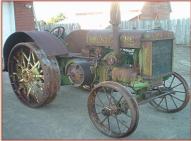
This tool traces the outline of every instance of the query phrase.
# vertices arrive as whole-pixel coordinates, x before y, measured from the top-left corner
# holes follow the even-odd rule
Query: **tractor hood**
[[[162,30],[146,30],[148,31],[142,30],[120,30],[119,33],[119,41],[120,47],[125,48],[140,48],[141,46],[141,42],[144,41],[165,40],[166,39],[174,39],[174,37],[173,32],[166,31]],[[86,43],[87,45],[92,46],[111,46],[113,38],[112,35],[112,31],[110,30],[101,30],[103,31],[96,30],[92,30],[87,32]]]

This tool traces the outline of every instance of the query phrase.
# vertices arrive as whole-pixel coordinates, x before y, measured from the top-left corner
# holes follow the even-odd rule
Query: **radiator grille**
[[[173,48],[173,40],[163,40],[161,41],[155,41],[153,42],[152,55],[152,77],[154,77],[154,78],[162,76],[168,73],[172,72],[172,62],[173,50],[172,46]]]

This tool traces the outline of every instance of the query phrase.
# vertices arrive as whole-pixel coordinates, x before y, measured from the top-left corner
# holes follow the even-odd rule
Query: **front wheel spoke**
[[[130,118],[132,117],[127,113],[129,112],[122,112],[123,114]]]
[[[108,120],[108,128],[110,131],[110,121],[109,116],[107,120]]]
[[[169,89],[172,90],[174,88],[178,87],[179,86],[183,84],[181,83],[180,83],[176,85]]]
[[[95,105],[97,105],[99,107],[103,108],[105,107],[96,103]]]
[[[168,106],[166,96],[165,97],[165,103],[167,111],[169,111],[168,108]]]
[[[118,106],[121,101],[123,97],[122,95],[121,97],[118,101],[117,104]]]
[[[172,96],[171,94],[170,96],[176,108],[178,108],[178,107],[175,102],[173,97]]]
[[[100,102],[103,106],[104,107],[105,106],[101,99],[100,98],[98,93],[97,96],[97,97]]]
[[[172,97],[182,102],[184,102],[184,100],[182,100],[173,95],[171,95]]]
[[[117,123],[118,128],[119,132],[120,133],[121,133],[121,129],[120,128],[118,119],[116,115],[114,117]]]
[[[170,88],[171,87],[173,82],[174,82],[175,76],[173,76],[173,78],[169,87]]]
[[[109,103],[109,108],[112,104],[111,99],[111,96],[107,93],[105,93]]]
[[[117,101],[115,97],[111,94],[112,95],[110,95],[113,100],[114,104],[117,105]]]
[[[161,104],[164,98],[164,96],[163,96],[158,104],[156,102],[156,104],[158,108]]]
[[[182,93],[186,93],[187,92],[180,91],[176,91],[178,90],[172,92]]]
[[[121,122],[121,126],[122,125],[128,129],[130,128],[125,124],[124,123],[125,121],[118,120],[119,122],[120,124]]]
[[[108,117],[107,115],[100,123],[101,124],[103,124],[106,120]]]

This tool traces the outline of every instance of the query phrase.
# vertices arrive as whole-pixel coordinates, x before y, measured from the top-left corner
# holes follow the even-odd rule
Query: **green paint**
[[[138,91],[146,89],[149,87],[149,83],[147,81],[143,82],[137,81],[135,81],[131,83],[131,85],[135,91]]]
[[[72,84],[69,79],[68,76],[64,75],[61,75],[61,85],[71,85]]]

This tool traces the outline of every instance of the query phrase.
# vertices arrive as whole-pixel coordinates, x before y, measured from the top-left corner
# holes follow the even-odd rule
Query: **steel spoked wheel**
[[[56,68],[57,64],[55,62],[55,58],[47,58],[46,54],[33,43],[19,43],[12,49],[8,59],[8,70],[11,83],[12,86],[14,91],[21,102],[30,107],[39,107],[49,103],[55,98],[57,90],[59,89],[59,78],[58,80],[59,74],[57,66]]]
[[[127,90],[121,85],[115,82],[113,82],[105,81],[98,84],[91,92],[88,99],[88,110],[90,118],[94,125],[99,131],[108,136],[113,137],[123,137],[128,135],[132,133],[136,128],[138,124],[139,115],[138,112],[138,107],[136,102],[131,96]]]
[[[58,38],[61,39],[65,38],[64,37],[65,31],[65,28],[61,26],[57,26],[59,27],[56,27],[49,32]]]
[[[182,76],[175,72],[173,72],[172,75],[165,80],[163,82],[163,86],[161,87],[162,91],[160,92],[165,93],[170,93],[166,95],[165,95],[151,101],[150,104],[156,108],[158,110],[165,112],[177,112],[181,110],[186,106],[189,101],[189,92],[188,85]]]

